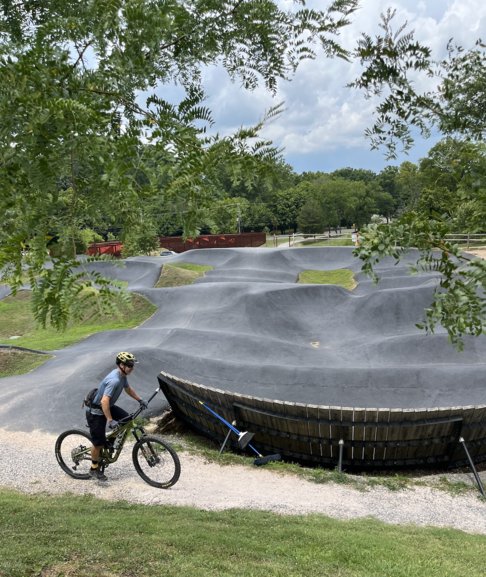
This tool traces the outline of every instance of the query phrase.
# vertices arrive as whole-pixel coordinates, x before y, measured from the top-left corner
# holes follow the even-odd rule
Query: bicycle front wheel
[[[90,435],[82,430],[74,429],[63,432],[57,439],[55,445],[55,452],[56,458],[61,468],[69,475],[77,479],[90,479],[89,470],[91,466],[91,449],[92,445]]]
[[[173,448],[159,437],[149,435],[145,435],[133,446],[132,457],[135,468],[137,472],[145,482],[154,487],[166,489],[174,485],[178,480],[180,476],[181,468],[179,457]]]

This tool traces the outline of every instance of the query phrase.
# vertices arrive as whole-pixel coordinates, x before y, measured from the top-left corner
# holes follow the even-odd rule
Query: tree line
[[[486,148],[484,144],[446,138],[431,148],[427,155],[417,163],[407,161],[398,166],[391,164],[378,173],[366,169],[344,168],[330,172],[305,172],[299,175],[281,159],[260,160],[260,176],[249,183],[231,181],[228,165],[220,162],[213,181],[214,193],[212,199],[197,212],[195,234],[210,234],[246,232],[289,233],[320,233],[355,227],[360,229],[373,222],[391,222],[395,219],[412,212],[425,218],[439,219],[446,223],[450,233],[486,233]],[[141,252],[152,236],[184,235],[184,208],[168,202],[162,187],[157,196],[146,204],[145,230],[138,230],[139,239],[131,238]],[[123,237],[120,223],[117,234]],[[97,227],[106,237],[106,229]]]

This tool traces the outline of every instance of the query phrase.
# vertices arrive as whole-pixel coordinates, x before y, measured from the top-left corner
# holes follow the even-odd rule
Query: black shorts
[[[106,417],[102,415],[91,414],[88,410],[86,413],[86,417],[90,432],[91,439],[94,446],[104,446],[106,442]],[[123,409],[115,405],[110,408],[112,418],[118,421],[128,416],[128,413]]]

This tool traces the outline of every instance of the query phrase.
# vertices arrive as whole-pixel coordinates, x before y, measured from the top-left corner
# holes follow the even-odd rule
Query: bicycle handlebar
[[[136,418],[139,414],[145,410],[145,409],[140,406],[134,413],[130,414],[126,417],[118,421],[119,425],[123,425],[128,423]],[[158,393],[160,391],[160,387],[157,387],[157,388],[147,401],[147,405],[149,404]]]
[[[149,404],[158,393],[160,390],[160,386],[159,386],[150,397],[147,401],[147,404]]]

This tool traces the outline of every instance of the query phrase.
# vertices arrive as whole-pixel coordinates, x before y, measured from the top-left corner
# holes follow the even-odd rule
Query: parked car
[[[164,249],[160,251],[160,256],[165,257],[174,256],[172,255],[178,254],[173,251],[166,249]]]

